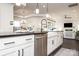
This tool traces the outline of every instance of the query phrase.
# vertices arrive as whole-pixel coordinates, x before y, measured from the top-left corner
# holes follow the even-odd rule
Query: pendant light
[[[46,16],[47,18],[50,17],[48,13],[48,2],[47,4],[47,10],[46,8],[47,12]]]
[[[36,11],[36,14],[39,14],[39,6],[37,2],[35,13]]]

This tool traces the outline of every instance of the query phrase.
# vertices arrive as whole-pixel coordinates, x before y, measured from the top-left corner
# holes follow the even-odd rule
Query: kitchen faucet
[[[47,20],[46,19],[42,19],[41,22],[41,33],[43,30],[43,25],[45,29],[46,27],[47,29]],[[45,24],[42,23],[45,22]]]

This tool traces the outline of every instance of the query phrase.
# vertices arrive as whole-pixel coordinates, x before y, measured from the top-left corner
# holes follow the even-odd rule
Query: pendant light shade
[[[39,6],[37,2],[36,11],[35,9],[36,14],[39,14]]]
[[[47,11],[46,18],[51,18],[51,17],[48,13],[48,2],[47,5]]]
[[[46,17],[48,18],[49,17],[48,10],[48,2],[47,5],[47,10],[46,8],[47,12]]]
[[[39,9],[36,9],[36,14],[39,14]]]

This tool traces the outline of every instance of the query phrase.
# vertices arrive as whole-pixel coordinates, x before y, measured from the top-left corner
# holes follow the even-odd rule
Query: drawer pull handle
[[[36,39],[42,39],[42,37],[36,37]]]
[[[20,50],[18,50],[18,56],[20,56]]]
[[[9,43],[4,43],[4,45],[14,44],[16,42],[7,42]]]
[[[27,40],[32,40],[32,38],[28,38],[30,39],[24,39]]]
[[[24,49],[22,49],[22,56],[24,56]]]
[[[54,44],[54,40],[52,40],[52,44]]]

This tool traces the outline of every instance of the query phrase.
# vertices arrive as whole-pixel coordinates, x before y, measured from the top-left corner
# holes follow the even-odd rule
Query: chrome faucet
[[[46,19],[42,19],[41,22],[41,33],[43,30],[43,24],[44,26],[45,27],[47,28],[47,20]],[[45,22],[45,24],[42,23]]]

